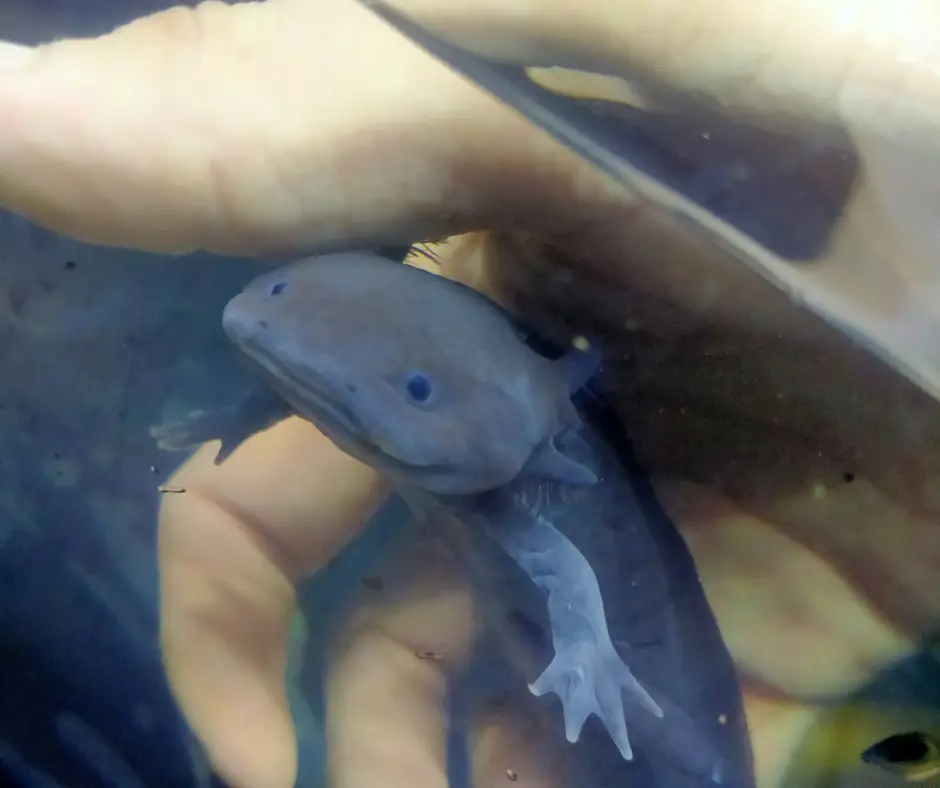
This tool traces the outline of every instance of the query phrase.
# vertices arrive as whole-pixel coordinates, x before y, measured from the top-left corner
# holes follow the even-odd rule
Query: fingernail
[[[0,70],[10,68],[15,68],[24,64],[28,59],[34,50],[30,47],[12,43],[0,41]]]

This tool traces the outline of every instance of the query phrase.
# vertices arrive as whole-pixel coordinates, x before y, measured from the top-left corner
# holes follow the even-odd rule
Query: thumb
[[[526,204],[526,192],[544,199],[544,182],[579,166],[573,158],[486,95],[450,72],[356,3],[342,0],[270,0],[231,6],[211,1],[194,8],[176,8],[138,20],[98,39],[60,41],[34,50],[10,50],[0,66],[0,204],[54,230],[89,242],[179,253],[202,248],[225,253],[285,252],[359,242],[379,244],[452,233],[484,224],[487,210],[501,222],[519,218],[506,204]],[[500,212],[489,206],[494,188],[500,188]],[[504,193],[507,182],[523,192],[517,199]]]

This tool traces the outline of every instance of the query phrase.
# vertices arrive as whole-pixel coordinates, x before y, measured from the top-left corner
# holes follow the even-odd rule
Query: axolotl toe
[[[669,559],[626,490],[624,468],[572,399],[597,369],[597,354],[573,349],[555,359],[534,350],[530,331],[481,293],[435,275],[363,252],[316,257],[260,276],[226,306],[222,326],[268,384],[297,413],[313,423],[342,450],[384,473],[410,501],[446,508],[470,526],[483,528],[545,594],[555,656],[530,687],[534,694],[554,693],[561,700],[566,738],[576,742],[589,715],[597,715],[625,760],[634,756],[631,738],[636,730],[641,750],[663,770],[675,763],[706,781],[751,786],[750,753],[733,666],[718,636],[698,659],[723,661],[719,679],[711,671],[708,687],[680,692],[694,672],[680,635],[695,626],[715,627],[709,612],[678,632],[674,588],[666,581]],[[623,656],[639,620],[653,634],[670,658],[638,659],[653,686]],[[691,698],[713,698],[719,707],[698,712],[688,704]],[[604,587],[616,590],[617,607],[605,612]],[[616,641],[610,636],[610,621],[620,628]],[[724,727],[701,720],[725,717]],[[266,422],[254,412],[253,423]]]
[[[603,722],[622,755],[628,759],[632,758],[624,711],[623,698],[657,717],[663,717],[663,710],[633,674],[614,646],[608,630],[600,588],[595,574],[585,557],[544,515],[525,506],[519,513],[520,527],[506,528],[499,522],[487,529],[547,596],[555,655],[548,667],[529,688],[535,694],[555,693],[561,701],[565,720],[566,737],[571,742],[577,741],[585,721],[592,712]]]

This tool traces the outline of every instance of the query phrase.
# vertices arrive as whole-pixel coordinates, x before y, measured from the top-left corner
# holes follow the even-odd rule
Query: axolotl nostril
[[[444,507],[467,525],[482,527],[546,595],[554,657],[530,688],[535,695],[554,693],[560,698],[567,740],[577,742],[588,716],[597,715],[624,759],[633,760],[633,738],[652,768],[654,785],[691,786],[719,783],[744,788],[754,786],[751,754],[736,673],[703,593],[686,546],[668,519],[655,520],[640,500],[636,478],[598,420],[598,401],[585,386],[599,365],[595,352],[574,349],[554,359],[534,349],[531,332],[484,295],[441,277],[363,252],[316,257],[261,275],[228,303],[222,327],[269,384],[268,394],[255,394],[239,407],[154,431],[165,447],[222,437],[221,459],[250,434],[293,412],[311,421],[341,449],[387,475],[411,503]],[[643,655],[629,643],[639,633],[651,645]]]

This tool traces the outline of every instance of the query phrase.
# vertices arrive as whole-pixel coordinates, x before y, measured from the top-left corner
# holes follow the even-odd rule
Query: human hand
[[[13,59],[0,74],[0,201],[52,228],[85,240],[172,252],[201,248],[236,253],[367,245],[446,235],[469,229],[521,230],[539,242],[518,244],[510,237],[482,250],[467,242],[445,246],[448,273],[504,293],[533,315],[553,307],[543,245],[566,257],[575,276],[562,303],[576,323],[578,298],[636,351],[634,323],[622,324],[626,308],[642,327],[640,394],[621,403],[664,499],[687,535],[725,635],[746,678],[748,710],[763,784],[770,784],[815,709],[811,700],[856,686],[938,620],[929,569],[935,553],[937,442],[934,405],[809,318],[756,278],[643,207],[522,121],[388,30],[356,4],[338,0],[273,0],[229,8],[218,3],[143,20],[95,42],[66,42]],[[235,786],[288,786],[297,762],[283,688],[284,636],[293,604],[292,582],[320,568],[354,536],[385,494],[383,483],[296,418],[258,436],[218,469],[199,451],[177,474],[192,494],[168,499],[160,516],[164,654],[173,691],[219,771]],[[632,9],[626,26],[609,17],[615,6],[585,9],[533,2],[412,7],[478,29],[510,31],[498,40],[515,52],[564,50],[571,58],[624,52],[667,82],[741,100],[749,112],[836,115],[871,138],[900,139],[931,156],[935,76],[904,61],[933,12],[926,2],[907,8],[911,31],[882,46],[866,33],[884,29],[872,4],[839,4],[841,26],[810,4],[803,15],[785,3],[789,35],[780,35],[772,4],[708,6],[680,28],[661,3]],[[336,643],[328,686],[329,769],[333,785],[382,780],[444,784],[440,698],[445,670],[464,656],[473,635],[472,599],[442,563],[408,558],[431,574],[403,571],[379,601],[366,601]],[[475,749],[476,782],[503,780],[504,747],[536,753],[513,717],[495,715]],[[550,783],[550,770],[535,755],[520,780]],[[719,282],[705,321],[701,283]],[[412,659],[423,648],[443,655],[441,661]],[[897,239],[887,218],[877,238]],[[904,83],[888,102],[880,88]]]

